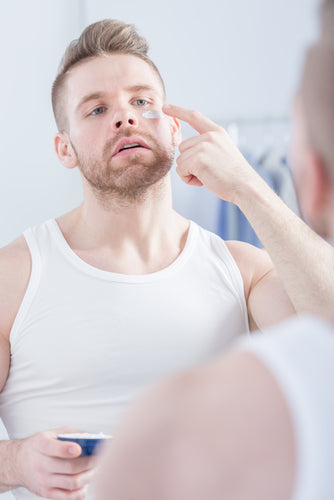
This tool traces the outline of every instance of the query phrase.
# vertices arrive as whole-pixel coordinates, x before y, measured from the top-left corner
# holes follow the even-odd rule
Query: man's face
[[[329,226],[327,218],[327,211],[328,207],[326,202],[327,188],[327,183],[324,184],[323,170],[318,157],[313,151],[309,144],[305,114],[303,109],[301,97],[298,95],[295,100],[293,112],[294,120],[294,128],[292,140],[291,155],[291,160],[293,168],[293,173],[299,206],[302,215],[318,234],[324,237],[329,236]]]
[[[147,189],[165,176],[170,169],[174,156],[174,148],[178,141],[179,126],[175,120],[168,118],[147,119],[142,115],[146,111],[161,111],[164,100],[162,85],[157,74],[146,62],[135,56],[118,54],[97,57],[84,62],[73,68],[68,76],[66,87],[65,107],[69,126],[68,135],[77,159],[78,165],[82,174],[95,192],[101,196],[112,195],[132,200],[141,196]]]
[[[295,100],[293,110],[293,133],[291,145],[291,161],[293,169],[293,175],[299,203],[302,211],[304,210],[303,204],[304,196],[307,195],[306,191],[307,187],[305,181],[306,179],[305,174],[307,150],[307,139],[305,119],[302,107],[300,95],[298,95]]]

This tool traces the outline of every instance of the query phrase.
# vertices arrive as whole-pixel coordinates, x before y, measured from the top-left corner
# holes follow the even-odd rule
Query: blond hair
[[[151,59],[147,56],[149,46],[147,40],[137,33],[135,26],[117,20],[107,19],[89,25],[83,32],[80,37],[70,43],[65,52],[58,69],[57,75],[52,87],[52,101],[53,111],[59,132],[66,130],[66,116],[64,106],[64,101],[65,83],[69,70],[81,62],[87,59],[103,55],[116,54],[128,54],[136,56],[143,60],[152,67],[158,76],[162,84],[163,91],[165,92],[164,84],[159,71]]]

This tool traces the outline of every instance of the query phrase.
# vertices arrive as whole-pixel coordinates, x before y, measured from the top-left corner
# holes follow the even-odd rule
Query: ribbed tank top
[[[189,368],[208,359],[222,350],[236,337],[249,330],[242,278],[236,264],[222,239],[191,221],[184,249],[172,264],[160,271],[144,275],[127,275],[105,271],[91,266],[76,255],[65,240],[56,221],[50,220],[24,232],[32,260],[32,270],[29,284],[10,334],[11,362],[8,380],[0,396],[0,413],[11,439],[23,438],[40,431],[67,425],[92,433],[101,432],[112,433],[123,412],[140,392],[153,382],[178,370]],[[14,492],[17,499],[39,498],[20,488]]]

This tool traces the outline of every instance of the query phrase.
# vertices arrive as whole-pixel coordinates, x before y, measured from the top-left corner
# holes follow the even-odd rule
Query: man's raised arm
[[[181,143],[179,147],[181,153],[177,160],[177,172],[186,183],[197,186],[204,185],[221,199],[235,203],[243,212],[256,232],[270,256],[281,280],[297,312],[308,312],[321,315],[328,318],[334,302],[334,286],[331,271],[334,267],[334,248],[314,232],[283,202],[249,164],[224,129],[196,111],[192,111],[173,105],[165,105],[163,109],[166,114],[173,116],[190,124],[199,134]]]

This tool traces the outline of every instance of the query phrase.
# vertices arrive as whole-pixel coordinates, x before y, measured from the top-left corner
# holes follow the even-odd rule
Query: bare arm
[[[95,474],[95,461],[90,457],[80,457],[81,451],[80,446],[59,441],[56,437],[58,432],[73,432],[74,429],[63,429],[42,432],[22,440],[16,440],[0,441],[0,493],[22,486],[42,497],[63,500],[79,500],[85,498],[87,485]],[[31,269],[30,254],[23,236],[6,247],[0,250],[0,393],[5,386],[10,371],[10,331],[28,285]]]
[[[295,455],[292,424],[285,401],[274,379],[261,362],[250,353],[236,352],[196,370],[176,377],[158,386],[139,401],[126,418],[108,451],[100,477],[96,500],[106,500],[110,491],[115,499],[155,500],[159,498],[166,500],[268,500],[290,500],[294,481]]]
[[[235,203],[243,212],[253,227],[268,252],[278,274],[297,312],[307,311],[333,319],[334,285],[332,274],[334,267],[334,248],[315,233],[295,214],[283,202],[249,164],[223,129],[199,113],[174,106],[164,107],[166,113],[189,123],[201,135],[185,140],[179,147],[181,154],[177,160],[178,165],[177,170],[182,179],[187,183],[193,185],[204,185],[222,199]]]
[[[0,442],[0,461],[1,465],[0,480],[0,493],[12,488],[7,484],[11,473],[11,464],[15,462],[12,456],[14,450],[9,447],[7,442]],[[8,339],[4,335],[0,333],[0,393],[3,388],[7,379],[9,370],[10,360],[10,348]]]
[[[265,250],[259,249],[249,244],[235,241],[228,241],[226,243],[239,268],[244,284],[244,289],[248,312],[249,322],[251,330],[263,329],[276,323],[296,313],[281,280],[278,276],[271,260],[268,254]]]
[[[9,370],[10,360],[10,348],[8,339],[0,332],[0,393],[3,388],[7,379]]]
[[[291,300],[297,312],[310,312],[334,320],[334,315],[333,305],[334,301],[334,285],[332,277],[334,266],[334,248],[307,226],[297,215],[292,212],[259,176],[249,189],[248,196],[243,196],[240,192],[238,203],[260,238],[269,254]]]
[[[24,243],[21,239],[0,250],[0,393],[3,389],[9,374],[10,362],[10,341],[9,343],[10,330],[19,305],[20,298],[22,299],[29,276],[30,272],[30,266],[29,255],[24,250]],[[0,469],[0,493],[18,486],[11,481],[16,460],[17,443],[3,440],[0,444],[0,462],[2,465]],[[21,264],[26,270],[26,274],[25,285],[19,277],[18,273]],[[16,297],[21,286],[21,297]]]

